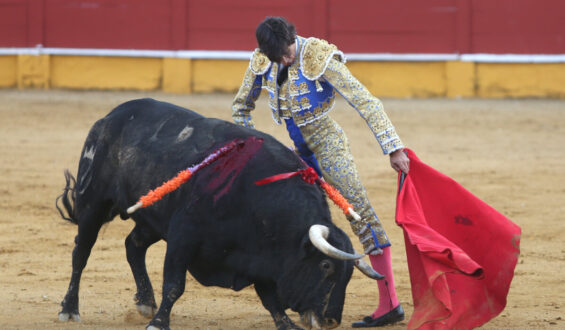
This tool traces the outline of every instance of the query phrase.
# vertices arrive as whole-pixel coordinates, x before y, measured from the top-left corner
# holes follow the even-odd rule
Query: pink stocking
[[[368,255],[374,270],[385,276],[385,279],[377,281],[379,292],[379,304],[377,309],[372,313],[371,317],[374,319],[387,313],[399,305],[396,293],[392,268],[390,246],[382,249],[384,254],[374,255]]]

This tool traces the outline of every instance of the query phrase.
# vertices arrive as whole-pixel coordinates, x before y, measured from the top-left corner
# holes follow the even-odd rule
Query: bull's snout
[[[319,319],[314,312],[310,311],[305,312],[300,315],[301,322],[306,328],[310,329],[314,328],[315,329],[332,329],[338,327],[340,324],[340,322],[333,318],[329,318],[327,317],[322,320]]]

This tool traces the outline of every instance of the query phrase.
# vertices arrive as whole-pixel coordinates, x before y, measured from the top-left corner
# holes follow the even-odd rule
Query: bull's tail
[[[75,208],[76,192],[75,188],[76,184],[76,181],[72,174],[66,169],[64,173],[66,182],[63,192],[61,195],[57,197],[56,202],[56,207],[60,214],[62,218],[71,222],[78,225],[78,221],[75,214]],[[64,210],[58,205],[61,203]]]

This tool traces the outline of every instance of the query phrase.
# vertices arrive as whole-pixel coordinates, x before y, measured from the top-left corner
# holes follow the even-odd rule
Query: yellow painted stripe
[[[121,90],[160,90],[177,93],[235,92],[239,87],[248,64],[247,60],[201,59],[192,58],[116,57],[97,56],[41,55],[20,54],[0,56],[0,88],[55,88]],[[542,98],[565,98],[565,63],[495,63],[456,61],[352,61],[347,64],[353,74],[377,97],[412,98],[442,97],[519,98],[529,97]]]
[[[51,87],[56,88],[85,89],[98,89],[109,90],[116,89],[121,90],[125,89],[140,90],[156,90],[161,88],[161,78],[162,74],[163,60],[159,58],[143,58],[109,57],[71,56],[51,56]]]
[[[8,88],[15,87],[17,83],[17,56],[0,56],[0,88]]]
[[[476,68],[477,74],[476,83],[478,87],[476,96],[482,98],[530,97],[541,98],[565,98],[565,63],[516,64],[502,63],[477,63]]]

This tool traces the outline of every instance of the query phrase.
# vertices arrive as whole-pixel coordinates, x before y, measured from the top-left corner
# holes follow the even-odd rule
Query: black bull
[[[351,258],[342,261],[321,252],[309,237],[314,228],[323,229],[321,236],[334,247],[345,252],[353,252],[352,245],[346,234],[332,223],[325,196],[319,186],[307,183],[298,176],[259,186],[253,182],[273,175],[303,169],[304,165],[294,153],[269,135],[220,120],[208,118],[174,105],[149,99],[125,102],[92,126],[83,148],[76,181],[67,171],[65,191],[58,199],[63,204],[65,211],[57,207],[64,218],[79,225],[72,257],[72,273],[69,288],[62,303],[61,320],[79,320],[78,295],[80,278],[101,226],[119,214],[123,220],[129,218],[126,210],[143,195],[183,170],[200,162],[207,156],[230,141],[243,141],[231,152],[195,173],[191,179],[156,203],[132,214],[135,225],[125,242],[127,256],[137,287],[136,299],[138,310],[145,316],[152,317],[149,327],[168,328],[171,308],[184,291],[187,269],[202,285],[229,288],[237,291],[252,284],[266,309],[270,312],[278,329],[296,327],[284,312],[288,308],[300,313],[302,322],[309,327],[334,327],[340,324],[346,287],[351,277],[354,263]],[[164,272],[162,301],[158,310],[145,265],[147,247],[162,239],[167,241]]]

